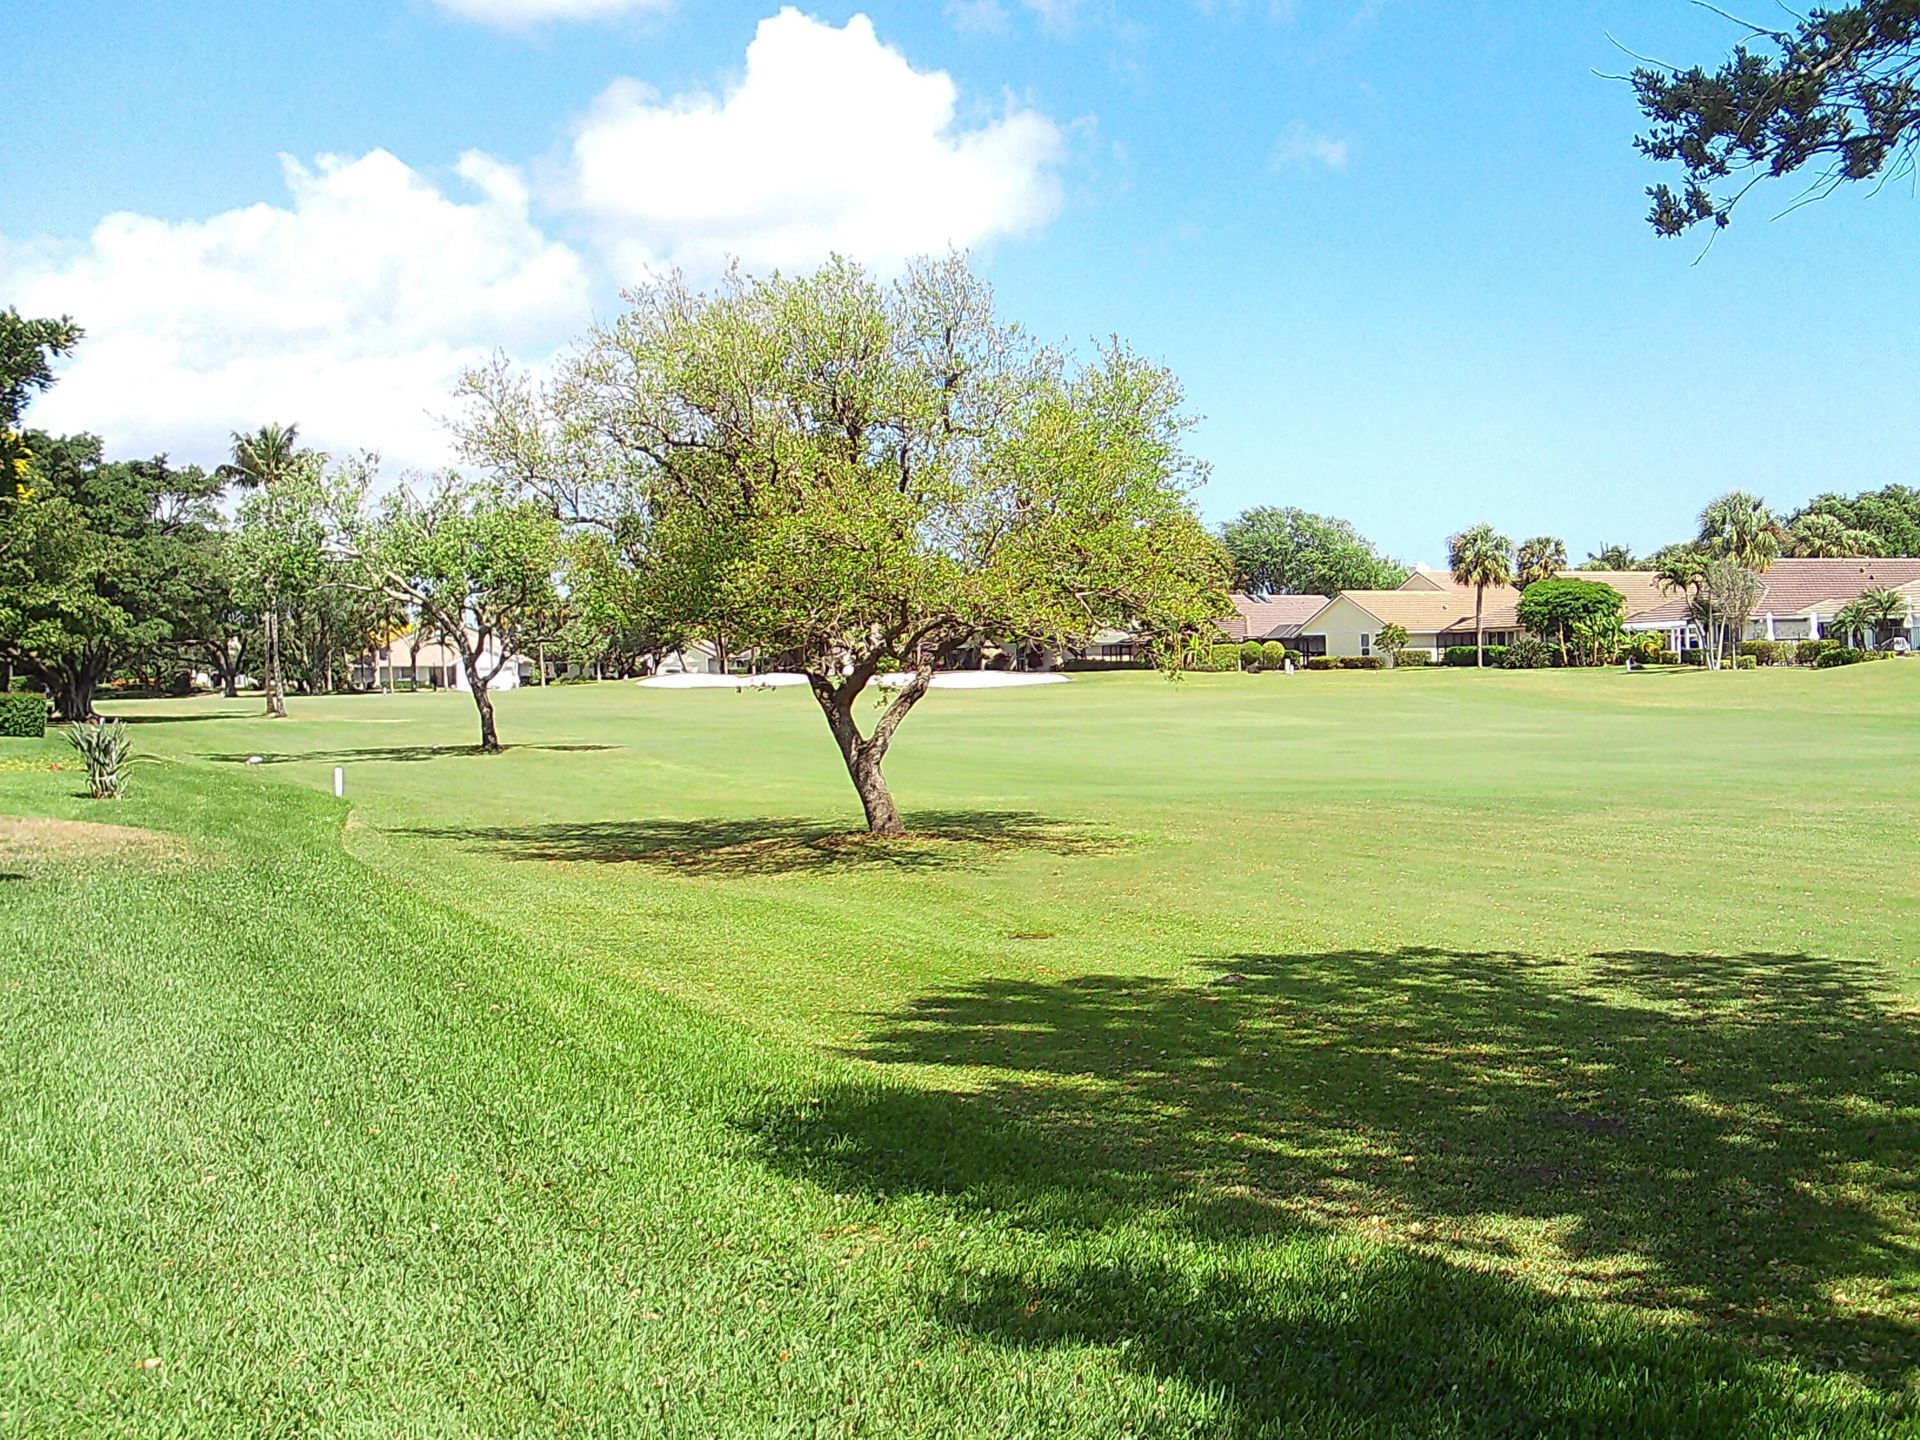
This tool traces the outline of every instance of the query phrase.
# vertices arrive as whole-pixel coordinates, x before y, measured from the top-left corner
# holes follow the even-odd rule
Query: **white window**
[[[1370,656],[1371,652],[1372,637],[1366,633],[1362,633],[1359,638],[1359,654],[1363,657]]]

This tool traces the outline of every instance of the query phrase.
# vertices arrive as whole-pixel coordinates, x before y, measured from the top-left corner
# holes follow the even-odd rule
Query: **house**
[[[1221,633],[1230,641],[1276,641],[1303,654],[1320,653],[1305,643],[1301,628],[1327,605],[1326,597],[1318,595],[1263,595],[1235,594],[1231,598],[1235,609],[1221,620]]]
[[[352,683],[363,688],[385,689],[394,681],[421,688],[468,690],[467,675],[458,649],[446,639],[410,630],[395,636],[389,644],[355,660],[349,672]],[[512,689],[535,680],[535,663],[529,656],[511,654],[487,687],[494,691]],[[501,656],[501,642],[495,637],[479,648],[478,661],[483,673],[491,668]]]
[[[1837,612],[1872,588],[1892,589],[1908,598],[1906,621],[1885,635],[1859,637],[1876,646],[1900,637],[1920,645],[1913,612],[1920,603],[1920,558],[1846,559],[1782,558],[1759,576],[1764,590],[1747,625],[1745,639],[1795,640],[1827,637]],[[1698,629],[1687,621],[1688,596],[1674,594],[1652,609],[1628,616],[1627,629],[1661,631],[1673,651],[1698,647]]]
[[[1371,655],[1375,636],[1390,624],[1407,631],[1410,648],[1440,659],[1447,648],[1476,644],[1475,588],[1456,584],[1449,573],[1418,566],[1401,586],[1392,590],[1348,590],[1320,603],[1321,608],[1299,626],[1303,652],[1342,656]],[[1610,585],[1625,597],[1628,617],[1655,610],[1669,602],[1651,572],[1631,571],[1566,571],[1566,576]],[[1521,592],[1511,586],[1489,586],[1480,598],[1482,631],[1487,646],[1511,644],[1523,631],[1517,612]]]

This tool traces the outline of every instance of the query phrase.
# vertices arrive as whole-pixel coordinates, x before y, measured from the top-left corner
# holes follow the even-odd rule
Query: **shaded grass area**
[[[1021,811],[919,811],[906,814],[911,833],[899,838],[875,838],[829,822],[760,817],[725,820],[644,820],[520,826],[420,826],[403,832],[412,837],[476,848],[510,860],[644,866],[683,877],[717,878],[825,873],[863,866],[905,871],[980,864],[1007,851],[1035,851],[1054,856],[1086,856],[1112,852],[1124,842],[1091,826],[1076,825]]]

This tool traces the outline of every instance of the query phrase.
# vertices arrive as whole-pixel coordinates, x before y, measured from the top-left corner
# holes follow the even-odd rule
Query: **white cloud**
[[[609,19],[623,14],[662,11],[671,7],[673,0],[434,0],[440,9],[459,18],[507,28],[525,27],[552,21],[588,21]]]
[[[383,149],[353,160],[323,155],[312,168],[283,156],[290,206],[259,204],[193,221],[171,222],[129,213],[110,215],[76,248],[0,247],[0,291],[27,313],[70,313],[88,331],[72,362],[30,414],[38,427],[102,432],[115,454],[167,450],[186,460],[218,458],[230,432],[272,420],[300,422],[304,438],[324,449],[376,448],[397,464],[442,464],[450,450],[433,415],[451,410],[450,390],[460,370],[499,345],[543,355],[583,324],[588,314],[588,275],[574,251],[545,237],[529,218],[527,187],[515,169],[477,151],[462,155],[455,170],[473,198],[457,199]]]
[[[696,93],[666,99],[634,81],[619,81],[603,95],[575,132],[567,201],[588,216],[623,282],[662,265],[709,273],[734,254],[751,267],[806,265],[836,251],[883,266],[916,253],[1034,231],[1058,213],[1065,136],[1050,118],[1008,100],[996,115],[963,121],[956,84],[944,71],[918,71],[859,14],[838,28],[788,7],[760,23],[739,82],[723,95]]]
[[[1317,167],[1333,170],[1343,170],[1350,160],[1350,145],[1348,141],[1313,130],[1302,121],[1296,120],[1289,124],[1278,139],[1270,158],[1270,168],[1276,171],[1300,171]]]

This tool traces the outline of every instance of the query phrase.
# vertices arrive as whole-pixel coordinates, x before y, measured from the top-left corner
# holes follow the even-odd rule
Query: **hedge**
[[[1249,670],[1258,668],[1264,660],[1261,642],[1253,640],[1246,640],[1239,645],[1238,656],[1240,667]]]
[[[1145,669],[1150,667],[1146,660],[1108,659],[1083,657],[1064,660],[1056,668],[1063,673],[1082,673]],[[555,683],[568,683],[566,680]]]
[[[1753,658],[1758,665],[1774,666],[1792,663],[1795,657],[1794,642],[1778,640],[1755,639],[1742,642],[1738,648],[1739,656]]]
[[[49,713],[48,702],[41,695],[29,692],[9,692],[0,695],[0,737],[36,739],[45,737]]]
[[[1289,656],[1286,648],[1280,641],[1270,640],[1261,644],[1259,648],[1259,663],[1263,669],[1282,670]]]
[[[1814,663],[1816,668],[1830,668],[1892,658],[1892,651],[1869,650],[1852,647],[1837,646],[1821,653]]]
[[[1345,670],[1381,670],[1384,665],[1382,657],[1375,655],[1338,657],[1338,668]]]
[[[1412,667],[1416,668],[1434,664],[1431,654],[1424,650],[1409,649],[1397,652],[1394,658],[1394,668]]]
[[[1816,665],[1822,656],[1846,648],[1841,640],[1827,638],[1801,640],[1794,645],[1795,663],[1802,665]]]
[[[1464,666],[1471,667],[1475,665],[1476,646],[1449,646],[1445,652],[1443,663],[1450,666]],[[1508,646],[1490,645],[1485,648],[1485,664],[1489,667],[1498,667],[1506,655]]]
[[[1308,658],[1305,663],[1305,668],[1312,671],[1329,671],[1338,667],[1338,658],[1324,655],[1317,655]]]

